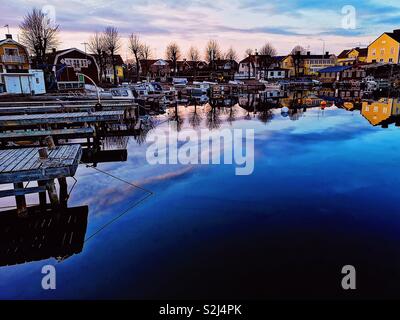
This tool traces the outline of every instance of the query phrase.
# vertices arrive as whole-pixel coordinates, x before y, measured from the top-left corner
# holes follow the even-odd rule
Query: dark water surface
[[[130,182],[139,184],[155,193],[146,200],[133,208],[135,203],[146,196],[146,192],[83,165],[79,167],[76,176],[77,182],[67,206],[89,205],[89,213],[85,244],[82,251],[58,263],[54,258],[0,268],[0,298],[136,298],[140,299],[187,298],[315,298],[400,297],[400,209],[399,201],[400,171],[400,129],[392,125],[385,129],[374,127],[357,111],[351,112],[333,107],[323,111],[318,108],[309,109],[295,117],[282,117],[279,109],[266,114],[254,114],[239,108],[219,110],[215,118],[209,116],[205,107],[198,107],[200,122],[196,130],[203,128],[255,128],[255,169],[251,176],[235,176],[235,165],[148,165],[145,156],[147,142],[140,145],[131,138],[128,144],[128,161],[100,164],[98,168]],[[41,288],[41,267],[48,264],[56,265],[58,289],[46,291]],[[341,270],[344,265],[354,265],[357,271],[357,290],[350,292],[341,289]],[[193,107],[179,109],[183,128],[193,125]]]

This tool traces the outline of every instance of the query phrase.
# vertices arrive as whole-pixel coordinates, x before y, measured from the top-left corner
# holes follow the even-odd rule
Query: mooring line
[[[85,244],[87,242],[102,231],[113,223],[119,219],[131,210],[147,199],[153,195],[153,192],[152,194],[148,194],[143,198],[134,203],[134,204],[126,209],[120,214],[119,215],[108,222],[101,227],[95,232],[86,239],[84,241]]]
[[[91,168],[98,171],[99,172],[107,175],[115,179],[132,186],[141,190],[145,192],[150,194],[154,194],[154,192],[145,188],[130,182],[125,180],[105,171],[95,167],[92,165],[87,164],[80,161],[80,163],[85,165],[86,167]]]
[[[103,225],[97,230],[87,238],[84,241],[85,244],[87,242],[102,231],[113,223],[119,219],[131,210],[147,199],[153,195],[154,195],[154,192],[138,185],[125,180],[114,175],[108,172],[95,167],[92,165],[86,164],[80,161],[80,163],[85,165],[86,167],[91,168],[110,177],[127,184],[133,187],[141,190],[147,193],[147,195],[141,199],[135,202],[121,213],[120,214]]]

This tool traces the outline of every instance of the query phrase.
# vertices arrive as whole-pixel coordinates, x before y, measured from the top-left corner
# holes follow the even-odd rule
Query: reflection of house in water
[[[28,262],[48,259],[53,257],[59,260],[81,252],[83,248],[87,225],[88,211],[88,207],[84,206],[72,208],[58,208],[35,206],[29,208],[26,216],[22,218],[18,216],[15,209],[1,212],[0,217],[0,266],[13,265]]]
[[[348,88],[339,88],[335,89],[331,88],[325,88],[321,89],[318,93],[319,96],[324,98],[326,100],[335,100],[340,102],[343,101],[353,101],[360,102],[364,95],[364,91],[359,88],[354,87],[350,87]]]
[[[399,99],[387,99],[385,98],[371,103],[367,102],[363,102],[362,107],[362,114],[373,126],[380,125],[384,128],[387,128],[390,123],[396,123],[396,127],[400,125],[400,104]]]

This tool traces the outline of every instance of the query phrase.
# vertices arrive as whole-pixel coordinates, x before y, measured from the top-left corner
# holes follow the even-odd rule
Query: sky
[[[99,0],[56,0],[52,1],[32,0],[0,0],[0,27],[8,24],[14,39],[18,39],[18,27],[27,11],[33,8],[43,8],[52,14],[60,28],[59,36],[61,43],[58,49],[74,47],[84,50],[84,44],[95,31],[101,31],[107,26],[115,26],[119,30],[122,40],[121,56],[125,59],[131,57],[127,43],[128,36],[132,33],[138,34],[142,40],[152,48],[152,58],[165,58],[165,46],[172,41],[178,42],[184,56],[191,45],[197,47],[203,56],[206,42],[210,39],[217,40],[224,52],[233,46],[239,58],[243,58],[246,48],[259,49],[266,42],[272,43],[280,55],[288,54],[295,45],[301,45],[313,53],[320,54],[323,50],[338,54],[344,49],[359,46],[366,46],[382,33],[400,28],[400,0],[394,0],[267,0]],[[7,28],[2,28],[2,34],[7,32]]]

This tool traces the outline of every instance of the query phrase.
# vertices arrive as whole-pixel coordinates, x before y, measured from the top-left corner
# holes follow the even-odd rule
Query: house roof
[[[357,56],[362,57],[367,57],[368,55],[368,48],[361,48],[357,47],[355,48],[343,50],[338,56],[338,59],[343,59],[348,58],[348,55],[354,50],[355,50],[360,54]]]
[[[272,56],[257,54],[259,55],[251,55],[240,61],[240,63],[244,63],[255,62],[256,56],[259,60],[260,59],[268,57],[275,61],[275,62],[279,62],[286,58],[287,56]]]
[[[350,48],[350,50],[348,49],[344,50],[338,55],[339,60],[340,59],[348,58],[347,57],[348,55],[351,50]]]
[[[322,73],[327,73],[340,72],[345,70],[350,69],[353,67],[351,66],[331,66],[333,67],[328,67],[320,70],[317,72]]]
[[[400,43],[400,30],[394,30],[395,31],[390,33],[388,32],[384,33],[386,34],[395,40]]]

